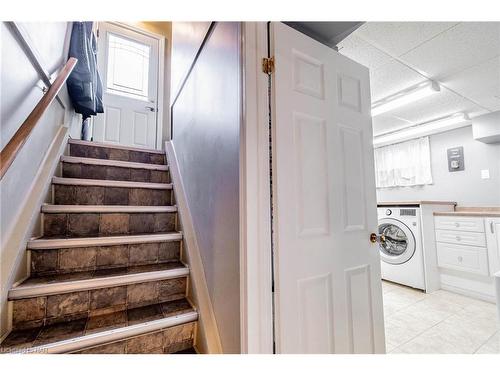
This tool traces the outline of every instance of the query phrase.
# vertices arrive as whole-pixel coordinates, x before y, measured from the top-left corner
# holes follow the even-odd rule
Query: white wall
[[[1,292],[0,297],[1,317],[0,336],[6,329],[7,320],[6,307],[6,294],[13,280],[25,271],[25,249],[6,245],[12,237],[14,232],[18,233],[27,229],[16,226],[17,220],[27,201],[27,197],[31,194],[36,176],[51,144],[66,120],[69,124],[73,120],[70,103],[66,102],[67,114],[59,102],[54,101],[35,128],[13,163],[0,182],[0,238],[1,242],[0,257],[0,273]],[[0,26],[1,48],[0,86],[1,148],[5,146],[35,106],[42,96],[42,82],[6,23],[2,22]],[[69,37],[70,23],[26,23],[21,25],[41,58],[41,62],[49,73],[55,73],[67,59],[67,48]],[[63,90],[62,97],[67,101],[67,95]],[[73,123],[77,126],[77,121]]]
[[[471,126],[465,127],[430,136],[431,156],[433,184],[420,187],[394,188],[388,189],[377,189],[377,201],[436,200],[445,200],[454,201],[463,206],[500,206],[500,144],[486,144],[473,139]],[[447,149],[458,146],[464,146],[464,159],[465,171],[449,172],[447,162]],[[489,169],[490,179],[481,179],[481,169]]]
[[[175,22],[175,27],[172,27],[172,37],[173,41],[172,48],[171,75],[171,101],[173,101],[179,92],[180,86],[187,74],[203,40],[210,26],[211,22]]]
[[[210,297],[218,327],[224,353],[240,353],[240,343],[239,242],[239,131],[241,119],[240,23],[218,23],[202,51],[197,62],[172,110],[173,128],[173,142],[189,208],[193,221]],[[204,35],[199,33],[186,34],[186,24],[181,25],[181,33],[177,35],[177,24],[173,23],[173,61],[182,64],[175,70],[184,71],[191,65],[190,61],[176,56],[177,45],[181,45],[184,55],[193,57]]]

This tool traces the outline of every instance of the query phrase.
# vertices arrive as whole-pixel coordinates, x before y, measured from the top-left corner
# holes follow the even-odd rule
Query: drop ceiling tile
[[[355,33],[364,39],[394,56],[398,57],[437,35],[457,24],[456,22],[367,22],[360,27]]]
[[[424,72],[433,79],[439,79],[451,75],[500,55],[500,22],[464,22],[440,34],[434,38],[405,54],[401,56],[401,59],[420,71]]]
[[[500,110],[500,55],[489,60],[441,80],[444,85],[466,97],[471,99],[480,105],[490,110]]]
[[[442,88],[440,92],[418,101],[393,110],[386,113],[389,115],[395,116],[409,121],[415,124],[418,124],[434,120],[460,112],[464,112],[467,113],[481,110],[481,108],[468,100],[446,89]]]
[[[398,130],[412,125],[412,123],[403,120],[389,115],[380,115],[372,118],[373,130],[373,135],[376,136],[384,133]]]
[[[371,70],[376,69],[392,60],[390,56],[384,53],[360,38],[353,33],[348,36],[348,37],[338,44],[339,52],[349,58],[367,67]]]
[[[372,103],[379,100],[420,83],[426,80],[423,76],[417,73],[403,64],[395,60],[393,60],[381,67],[370,72],[370,83],[371,87]]]

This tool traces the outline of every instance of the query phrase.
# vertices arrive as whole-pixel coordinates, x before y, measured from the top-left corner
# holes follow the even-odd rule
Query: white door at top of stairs
[[[99,23],[98,53],[98,64],[103,84],[103,99],[104,113],[96,116],[94,121],[93,140],[97,141],[139,147],[156,148],[158,111],[159,40],[134,30],[111,23]]]

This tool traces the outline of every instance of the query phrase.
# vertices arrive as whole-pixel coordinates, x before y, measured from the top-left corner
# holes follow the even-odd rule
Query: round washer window
[[[385,236],[385,243],[381,243],[380,246],[381,251],[390,256],[399,256],[405,252],[408,246],[408,238],[403,230],[398,226],[394,224],[387,223],[379,226],[379,234]]]
[[[392,264],[402,264],[409,260],[413,255],[415,251],[415,239],[410,229],[403,223],[398,220],[390,218],[379,220],[378,230],[380,235],[385,235],[385,243],[380,243],[379,246],[381,257],[384,262]]]

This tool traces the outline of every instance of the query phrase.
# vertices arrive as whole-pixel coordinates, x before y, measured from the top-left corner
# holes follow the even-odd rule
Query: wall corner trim
[[[182,180],[173,143],[168,140],[165,144],[166,156],[174,189],[179,218],[181,222],[184,237],[183,240],[183,249],[191,269],[190,278],[193,294],[192,298],[199,313],[199,334],[196,341],[197,348],[200,352],[210,354],[222,354],[223,350],[214,311],[210,297],[193,221],[189,208]]]

